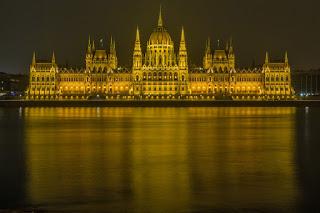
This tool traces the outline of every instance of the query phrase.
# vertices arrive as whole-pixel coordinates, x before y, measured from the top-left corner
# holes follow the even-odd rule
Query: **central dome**
[[[165,28],[164,29],[162,18],[161,8],[160,7],[160,12],[158,21],[158,25],[157,27],[151,35],[149,41],[149,43],[153,45],[154,44],[171,44],[172,42],[171,37]]]
[[[150,44],[171,44],[172,41],[170,36],[168,32],[167,32],[165,28],[161,27],[158,27],[151,35],[149,40]]]

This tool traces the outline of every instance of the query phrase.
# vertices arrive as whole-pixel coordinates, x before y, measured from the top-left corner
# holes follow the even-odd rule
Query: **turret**
[[[187,58],[187,52],[185,38],[184,28],[182,26],[181,37],[180,43],[179,56],[179,65],[180,69],[187,69],[188,65]]]
[[[288,65],[289,63],[287,50],[285,53],[285,64]]]
[[[32,65],[32,66],[36,65],[36,54],[37,53],[33,52]]]
[[[267,51],[266,53],[265,60],[265,64],[268,64],[269,62],[269,55]]]
[[[96,51],[95,50],[95,42],[93,38],[92,45],[92,52]]]
[[[110,52],[108,53],[112,54],[113,50],[113,39],[111,35],[110,44]]]
[[[52,64],[55,65],[56,63],[55,54],[53,50],[52,57]]]
[[[116,46],[115,42],[111,36],[110,48],[109,59],[109,64],[111,68],[112,69],[116,69],[118,65],[116,51]]]
[[[95,40],[91,41],[91,36],[89,36],[88,43],[87,51],[86,56],[86,60],[85,58],[87,70],[89,68],[92,63],[93,52],[95,47],[94,48],[95,44],[94,46],[94,41]]]
[[[230,68],[235,68],[235,57],[233,45],[232,39],[231,37],[228,43],[228,48],[227,53],[228,51],[228,56],[229,64]]]
[[[116,42],[114,40],[113,45],[113,53],[116,58]]]
[[[207,54],[211,54],[211,42],[209,37],[207,40],[205,53]]]
[[[227,41],[226,44],[226,48],[225,49],[228,54],[229,52],[229,41]]]
[[[87,50],[87,54],[91,54],[92,53],[91,40],[90,35],[89,37]]]
[[[203,68],[205,69],[209,69],[212,65],[212,60],[211,45],[210,38],[208,38],[206,43],[205,54],[203,60]]]
[[[229,56],[230,55],[234,55],[234,51],[232,38],[231,37],[228,43],[229,44],[228,51]]]

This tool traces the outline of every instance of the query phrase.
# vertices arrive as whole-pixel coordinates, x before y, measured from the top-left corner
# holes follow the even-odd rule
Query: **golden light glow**
[[[295,134],[296,108],[138,108],[25,108],[23,114],[25,122],[25,131],[26,169],[28,173],[26,193],[30,203],[43,204],[62,203],[84,211],[85,204],[74,202],[66,204],[64,198],[72,198],[90,203],[101,203],[102,212],[106,210],[102,207],[110,206],[110,202],[94,202],[96,197],[116,195],[117,200],[125,200],[138,212],[148,209],[166,209],[178,212],[193,203],[202,203],[209,196],[216,207],[225,207],[227,202],[244,208],[252,206],[252,201],[272,206],[273,203],[290,203],[298,193],[295,166],[295,153],[296,139]],[[117,208],[124,208],[129,206],[117,206]],[[145,203],[151,205],[146,208]],[[104,201],[110,198],[101,198]],[[269,133],[266,129],[270,130],[273,134]]]
[[[294,92],[291,83],[291,70],[286,52],[283,62],[272,63],[267,52],[263,67],[248,69],[235,68],[235,55],[232,40],[227,41],[223,48],[221,41],[214,51],[211,47],[211,41],[207,40],[203,61],[203,67],[196,69],[190,69],[188,65],[188,54],[184,28],[181,29],[181,37],[178,51],[176,51],[174,43],[166,27],[160,11],[157,25],[151,34],[147,43],[146,52],[143,53],[141,47],[140,32],[137,28],[132,61],[132,69],[127,70],[118,66],[115,41],[111,38],[109,54],[105,49],[95,47],[95,41],[89,38],[85,62],[85,68],[79,69],[70,69],[58,67],[54,54],[50,63],[37,63],[35,53],[30,68],[30,82],[27,92],[27,99],[42,100],[67,99],[81,97],[99,96],[113,99],[115,97],[128,97],[132,99],[152,99],[158,96],[187,99],[197,96],[205,96],[214,100],[216,96],[228,96],[235,100],[270,100],[295,99]]]

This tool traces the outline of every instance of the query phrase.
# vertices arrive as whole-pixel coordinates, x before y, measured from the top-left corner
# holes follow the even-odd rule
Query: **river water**
[[[12,209],[35,208],[53,211],[88,212],[268,212],[293,212],[312,211],[317,209],[320,185],[320,108],[9,108],[0,108],[0,209]]]

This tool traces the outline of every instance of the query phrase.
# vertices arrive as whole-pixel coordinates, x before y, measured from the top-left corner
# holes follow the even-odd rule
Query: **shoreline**
[[[201,101],[179,100],[162,101],[148,100],[107,100],[109,101],[103,100],[67,101],[66,100],[58,101],[45,101],[17,100],[0,100],[0,107],[320,107],[320,100],[302,100],[280,101],[240,101],[218,100],[212,101],[205,100]]]

